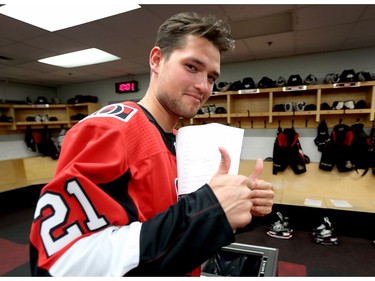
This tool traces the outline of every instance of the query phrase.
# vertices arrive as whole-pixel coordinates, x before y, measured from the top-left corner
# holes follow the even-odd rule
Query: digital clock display
[[[116,93],[126,93],[137,92],[138,90],[138,81],[132,80],[134,81],[123,82],[115,83],[115,87]]]

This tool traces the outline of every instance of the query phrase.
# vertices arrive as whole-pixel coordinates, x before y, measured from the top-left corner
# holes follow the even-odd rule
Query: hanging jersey
[[[317,129],[318,131],[318,133],[315,139],[314,140],[315,145],[318,147],[318,151],[323,152],[324,149],[328,144],[330,140],[330,138],[328,130],[328,126],[325,120],[322,120],[319,124]]]
[[[273,157],[273,174],[284,171],[289,164],[295,174],[301,174],[306,172],[306,168],[305,157],[303,153],[301,145],[298,138],[298,133],[292,128],[287,128],[282,131],[280,127],[279,127],[277,136],[274,144]]]
[[[364,124],[357,122],[350,127],[353,133],[352,148],[352,158],[351,160],[353,165],[353,169],[358,172],[358,170],[363,170],[362,175],[363,177],[367,173],[370,167],[370,157],[371,139],[367,134],[364,129]]]
[[[369,167],[372,171],[372,174],[375,175],[375,127],[373,126],[372,125],[369,135],[370,142],[369,149]]]
[[[322,153],[321,159],[319,164],[319,168],[327,171],[331,171],[335,165],[336,165],[339,172],[345,172],[353,170],[352,157],[352,149],[353,133],[349,126],[345,124],[339,124],[334,126],[331,135],[331,139],[328,144],[324,149]]]

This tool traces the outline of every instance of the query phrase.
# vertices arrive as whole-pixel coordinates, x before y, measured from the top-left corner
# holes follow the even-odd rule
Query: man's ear
[[[150,53],[150,61],[149,59],[150,67],[152,72],[157,73],[159,72],[159,69],[162,58],[162,53],[160,48],[158,47],[153,47]]]

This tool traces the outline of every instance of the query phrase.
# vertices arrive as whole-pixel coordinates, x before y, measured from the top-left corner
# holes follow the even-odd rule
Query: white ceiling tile
[[[292,11],[293,5],[260,5],[254,4],[256,5],[222,5],[231,21],[236,21],[246,19],[251,19],[258,18],[270,15],[275,15],[289,11]]]
[[[232,53],[225,54],[225,55],[222,60],[222,63],[235,62],[248,61],[254,59],[255,59],[255,57],[252,53],[251,51],[246,44],[244,39],[240,40],[236,40],[235,43],[235,51]]]
[[[332,26],[310,30],[304,30],[296,32],[295,31],[296,49],[304,48],[308,48],[312,50],[316,48],[322,47],[319,49],[321,50],[327,47],[333,48],[335,45],[335,48],[340,48],[345,41],[348,35],[347,29],[351,27],[350,23],[345,25]]]
[[[55,33],[47,33],[47,34],[29,39],[24,41],[27,44],[38,48],[42,48],[49,51],[54,54],[62,54],[76,51],[84,49],[88,46],[77,41],[65,38]]]
[[[45,57],[46,56],[53,55],[55,54],[50,51],[46,50],[42,48],[44,46],[39,47],[35,47],[21,42],[17,42],[9,45],[4,46],[0,48],[0,55],[5,55],[14,58],[14,62],[27,61],[37,60]]]
[[[289,49],[294,49],[294,34],[291,32],[287,32],[285,33],[275,34],[263,36],[260,36],[244,40],[249,49],[254,53],[270,52],[275,51]]]
[[[365,8],[363,14],[361,18],[363,19],[361,20],[375,19],[375,5],[373,4],[368,4],[370,5],[365,5]]]
[[[0,14],[0,37],[3,37],[13,41],[20,41],[28,39],[34,37],[39,36],[46,33],[46,31],[44,30],[31,25],[26,24],[22,22],[11,18]]]
[[[304,7],[296,10],[296,27],[295,31],[310,29],[314,28],[325,27],[329,26],[349,23],[353,23],[358,20],[364,9],[364,5],[319,5],[315,6]]]
[[[355,24],[348,28],[348,30],[352,31],[348,34],[348,40],[358,40],[356,39],[362,40],[365,38],[370,40],[370,39],[375,37],[375,19],[371,20],[361,21]]]

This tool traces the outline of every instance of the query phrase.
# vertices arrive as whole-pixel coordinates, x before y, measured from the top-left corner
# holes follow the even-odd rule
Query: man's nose
[[[210,90],[212,87],[211,83],[209,83],[207,76],[208,75],[203,74],[201,75],[197,75],[197,78],[195,82],[195,88],[200,90],[203,94],[204,93],[210,92]]]

